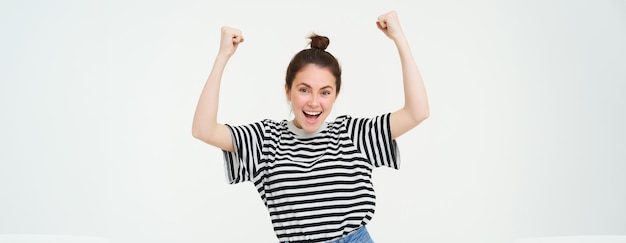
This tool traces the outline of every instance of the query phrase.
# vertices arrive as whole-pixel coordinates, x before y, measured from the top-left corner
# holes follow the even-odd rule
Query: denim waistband
[[[360,228],[356,230],[341,238],[327,242],[328,243],[374,243],[374,242],[370,236],[365,226],[361,226]],[[287,242],[283,242],[285,243],[289,243],[288,240]]]

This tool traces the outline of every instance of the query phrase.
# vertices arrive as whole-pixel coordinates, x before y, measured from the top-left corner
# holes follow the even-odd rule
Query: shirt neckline
[[[292,120],[286,122],[288,130],[297,135],[303,137],[312,137],[317,135],[328,127],[328,123],[327,122],[323,122],[318,129],[318,130],[312,133],[306,133],[304,130],[297,127],[295,125]]]

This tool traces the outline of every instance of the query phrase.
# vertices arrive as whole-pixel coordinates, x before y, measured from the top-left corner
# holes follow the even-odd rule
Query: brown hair
[[[320,67],[329,69],[328,70],[332,73],[335,78],[336,88],[336,92],[338,95],[341,85],[341,68],[336,58],[331,54],[325,50],[330,43],[329,38],[314,33],[309,36],[311,48],[302,50],[295,55],[290,62],[286,74],[286,84],[289,90],[291,88],[296,75],[303,67],[309,64],[314,64]]]

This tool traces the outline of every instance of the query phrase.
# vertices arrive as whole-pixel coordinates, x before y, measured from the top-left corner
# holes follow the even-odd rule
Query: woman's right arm
[[[232,142],[232,138],[228,127],[217,122],[217,118],[219,99],[219,93],[221,78],[227,62],[234,53],[238,45],[244,40],[240,30],[234,28],[223,26],[221,30],[220,48],[211,71],[200,96],[196,109],[193,121],[192,130],[192,134],[195,138],[226,151],[234,151],[234,147]]]

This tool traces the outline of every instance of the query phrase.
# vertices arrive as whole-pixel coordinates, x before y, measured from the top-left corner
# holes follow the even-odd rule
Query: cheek
[[[324,99],[323,105],[325,109],[329,109],[332,108],[332,107],[334,104],[335,99],[326,99],[325,101]]]
[[[306,103],[306,99],[301,95],[293,95],[291,98],[291,103],[293,108],[299,108],[304,104]]]

